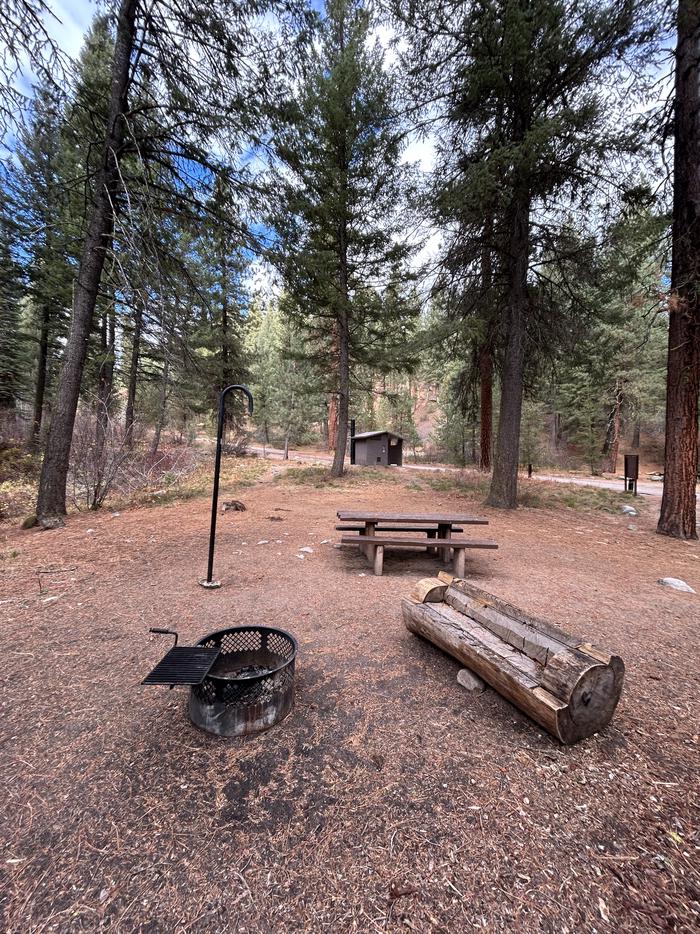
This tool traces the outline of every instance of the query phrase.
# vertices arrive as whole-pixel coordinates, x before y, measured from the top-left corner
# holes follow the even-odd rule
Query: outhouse
[[[374,431],[357,434],[351,437],[351,455],[354,451],[354,457],[351,456],[351,463],[366,466],[380,465],[387,466],[402,466],[402,454],[403,438],[399,435],[386,431]]]

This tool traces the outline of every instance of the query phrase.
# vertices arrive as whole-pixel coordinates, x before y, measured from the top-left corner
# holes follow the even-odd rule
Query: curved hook
[[[252,416],[254,408],[253,396],[250,390],[247,386],[240,384],[233,384],[224,388],[221,394],[220,401],[220,405],[222,408],[226,395],[233,390],[238,390],[242,392],[246,395],[248,402],[248,413]]]

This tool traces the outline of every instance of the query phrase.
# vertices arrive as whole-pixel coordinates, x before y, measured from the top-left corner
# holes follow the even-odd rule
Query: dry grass
[[[630,496],[606,489],[538,480],[532,481],[520,479],[518,501],[520,507],[538,509],[570,509],[580,512],[599,512],[611,514],[618,514],[622,505],[631,503]],[[485,500],[489,490],[490,478],[481,472],[464,470],[459,472],[428,474],[409,481],[408,488],[414,491],[429,489],[438,492],[446,492],[470,499],[479,498]],[[639,513],[647,509],[644,498],[637,498],[632,503]]]

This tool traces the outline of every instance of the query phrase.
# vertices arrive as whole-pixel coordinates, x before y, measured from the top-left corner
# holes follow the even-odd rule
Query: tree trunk
[[[114,303],[113,301],[105,312],[101,324],[101,355],[98,377],[98,388],[96,422],[96,461],[99,463],[105,445],[111,412],[114,383],[115,323]]]
[[[491,469],[492,428],[493,418],[493,360],[490,342],[486,342],[480,347],[478,360],[480,384],[480,449],[479,466],[481,470],[487,471]]]
[[[66,513],[66,487],[73,431],[90,330],[106,255],[113,228],[113,206],[119,182],[118,163],[123,145],[132,53],[134,41],[137,0],[121,0],[118,16],[114,55],[112,65],[110,100],[105,143],[101,165],[97,175],[94,196],[75,288],[72,317],[45,449],[38,491],[37,516],[40,523],[47,527],[61,524]]]
[[[639,421],[637,420],[634,425],[633,433],[631,442],[631,446],[633,450],[637,450],[640,448],[640,444],[641,426]]]
[[[696,539],[696,482],[698,463],[698,396],[700,388],[700,4],[695,0],[679,0],[675,82],[673,238],[671,288],[669,303],[669,334],[667,380],[665,469],[661,511],[657,532],[682,539]]]
[[[326,429],[327,439],[327,449],[335,452],[337,439],[338,417],[338,399],[337,395],[334,391],[328,398],[327,431]]]
[[[158,414],[151,447],[151,455],[156,456],[159,447],[162,431],[165,423],[169,380],[169,370],[170,342],[166,348],[166,356],[164,362],[159,399]]]
[[[530,198],[527,190],[515,194],[509,213],[509,257],[510,269],[507,316],[507,337],[501,382],[501,396],[498,434],[494,468],[487,503],[496,507],[513,509],[517,507],[517,479],[525,361],[526,325],[528,303],[527,278],[529,260]]]
[[[336,313],[338,364],[337,424],[335,434],[335,449],[331,472],[331,476],[338,477],[343,476],[349,421],[350,351],[350,338],[349,331],[350,309],[348,255],[348,192],[349,146],[344,128],[339,135],[337,152],[340,187],[340,205],[337,230],[338,270],[338,305]],[[345,48],[344,21],[340,23],[339,47],[342,52]],[[345,126],[349,124],[351,116],[347,99],[344,103],[346,121]]]
[[[142,326],[142,309],[138,303],[135,312],[128,385],[125,413],[125,440],[128,447],[133,447],[133,436],[135,420],[135,408],[140,352],[140,346]]]
[[[614,404],[608,420],[608,426],[603,451],[604,458],[601,467],[601,472],[616,473],[621,433],[623,393],[621,383],[618,379],[616,384]]]
[[[493,409],[493,342],[494,338],[492,297],[493,276],[492,247],[494,224],[493,212],[488,210],[484,223],[481,256],[481,273],[483,300],[485,306],[486,334],[478,350],[478,365],[480,389],[480,445],[479,466],[482,471],[491,471]]]
[[[34,399],[32,426],[29,441],[29,449],[36,450],[40,443],[44,404],[47,382],[50,312],[49,306],[43,306],[42,311],[39,340],[36,381]]]
[[[347,306],[344,304],[341,310],[339,325],[339,345],[338,368],[339,389],[338,396],[338,411],[334,460],[331,469],[331,475],[338,477],[343,475],[349,420],[349,343]]]

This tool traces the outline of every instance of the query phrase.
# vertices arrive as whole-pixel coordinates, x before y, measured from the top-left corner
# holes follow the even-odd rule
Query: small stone
[[[38,520],[38,524],[45,530],[57,530],[65,525],[63,518],[59,516],[45,516]]]
[[[468,669],[464,668],[457,673],[457,682],[470,693],[479,694],[483,693],[487,687],[484,681]]]
[[[626,504],[621,506],[621,513],[625,515],[633,516],[637,516],[638,514],[636,509],[630,505]]]
[[[629,524],[627,527],[628,530],[633,532],[638,530],[638,526],[634,524]]]
[[[306,546],[299,549],[301,553],[312,554],[314,550],[310,547]]]
[[[684,581],[680,579],[670,577],[658,579],[657,583],[664,586],[680,591],[690,593],[695,593],[697,592]]]
[[[300,559],[300,560],[304,560],[305,558],[304,554],[296,554],[296,557]]]
[[[111,518],[116,518],[120,516],[120,514],[119,512],[115,512],[111,514]]]
[[[261,540],[257,542],[257,545],[262,545],[270,543],[267,541],[269,540]]]
[[[320,544],[326,544],[331,542],[331,540],[325,539],[323,540],[321,540]]]

